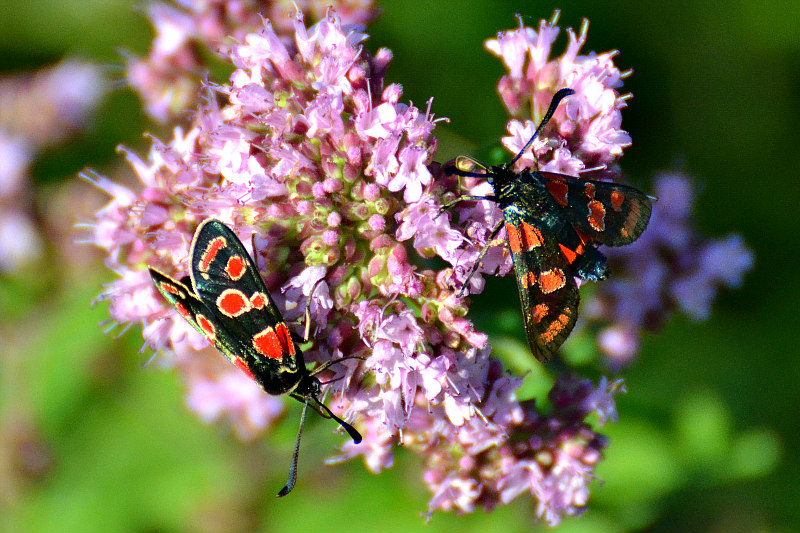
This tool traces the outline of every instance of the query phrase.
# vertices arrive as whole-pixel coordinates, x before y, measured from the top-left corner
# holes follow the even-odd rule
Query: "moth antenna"
[[[292,460],[290,467],[288,480],[286,484],[277,495],[277,497],[284,497],[292,491],[296,483],[297,477],[297,466],[299,455],[300,443],[309,404],[307,397],[303,409]]]
[[[326,406],[315,397],[313,398],[319,407],[320,407],[333,419],[339,423],[342,428],[345,429],[355,444],[359,444],[362,440],[361,434],[352,426],[337,416]],[[298,442],[299,444],[299,437]]]
[[[575,93],[575,91],[569,88],[565,88],[558,91],[553,97],[548,109],[538,127],[531,138],[529,140],[511,161],[505,165],[505,168],[511,168],[531,146],[534,141],[544,128],[552,117],[556,110],[561,100]]]

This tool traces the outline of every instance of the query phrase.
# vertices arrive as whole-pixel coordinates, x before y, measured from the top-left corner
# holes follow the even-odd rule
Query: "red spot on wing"
[[[182,298],[184,297],[183,292],[176,286],[170,283],[161,281],[159,285],[164,292],[178,296]]]
[[[189,321],[190,321],[194,320],[191,314],[185,306],[180,302],[176,302],[175,307],[179,314],[185,319]]]
[[[596,231],[601,232],[605,230],[605,221],[604,221],[606,210],[603,204],[597,200],[593,200],[588,203],[589,213],[587,220],[592,228]]]
[[[566,308],[564,313],[560,314],[557,319],[550,323],[546,330],[540,335],[540,339],[545,343],[549,343],[553,341],[561,331],[565,328],[569,321],[569,317],[566,313],[570,312],[568,308]]]
[[[225,289],[219,296],[216,301],[216,305],[220,312],[229,317],[234,318],[241,315],[246,312],[250,311],[252,307],[249,299],[242,292],[237,289]]]
[[[208,340],[214,342],[216,338],[216,329],[213,323],[207,319],[203,314],[197,314],[195,319],[200,328],[203,332]]]
[[[526,276],[522,279],[526,287],[529,287],[535,285],[537,281],[537,278],[533,271],[528,271]]]
[[[562,253],[570,264],[574,263],[578,256],[582,254],[584,249],[583,244],[579,244],[577,248],[573,250],[563,244],[559,243],[559,247]]]
[[[580,239],[582,244],[594,242],[597,240],[576,228],[573,228]],[[581,252],[579,252],[579,256],[583,251],[583,246],[580,247]]]
[[[522,249],[522,243],[521,236],[519,232],[515,226],[509,223],[506,223],[505,226],[507,233],[508,240],[510,248],[513,253],[521,253]]]
[[[250,297],[250,302],[253,308],[260,309],[264,308],[267,304],[267,299],[265,294],[261,292],[256,292]]]
[[[252,379],[255,380],[255,377],[243,359],[237,357],[234,361],[234,365],[242,371]]]
[[[556,202],[562,206],[566,207],[568,204],[567,196],[568,190],[568,186],[564,180],[553,177],[549,174],[548,179],[545,183],[545,186],[548,191]]]
[[[587,198],[591,200],[594,199],[595,195],[595,185],[592,183],[588,182],[584,184],[584,193]]]
[[[219,250],[226,246],[227,243],[224,237],[219,236],[211,240],[205,250],[202,256],[198,267],[201,272],[207,272],[211,262],[213,262]]]
[[[536,323],[540,323],[542,319],[546,317],[549,312],[549,306],[544,303],[539,303],[534,307],[533,312],[533,317]]]
[[[283,359],[283,355],[289,351],[285,349],[285,344],[281,340],[273,327],[268,327],[253,336],[252,343],[257,352],[267,357],[279,360]]]
[[[238,281],[243,276],[247,269],[246,264],[242,257],[235,255],[229,258],[225,268],[226,272],[232,281]]]
[[[616,211],[620,211],[625,198],[625,195],[615,188],[611,193],[611,202],[612,208]]]
[[[566,277],[564,271],[558,268],[555,268],[541,273],[539,279],[539,285],[543,294],[549,294],[564,287],[566,283]]]
[[[285,351],[291,354],[291,355],[295,355],[294,344],[292,340],[291,341],[291,336],[285,324],[281,322],[275,328],[279,337],[285,348]]]
[[[640,210],[639,206],[636,202],[632,202],[630,206],[630,210],[627,216],[624,224],[620,232],[623,237],[628,237],[633,231],[640,216]]]
[[[541,246],[543,242],[543,237],[539,229],[527,223],[523,222],[521,226],[522,230],[522,236],[523,240],[522,244],[524,251],[530,251],[535,248]]]

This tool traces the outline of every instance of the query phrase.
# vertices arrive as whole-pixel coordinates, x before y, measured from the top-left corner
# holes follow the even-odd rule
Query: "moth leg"
[[[292,339],[296,344],[301,344],[309,342],[310,338],[311,319],[310,312],[310,308],[313,295],[319,285],[326,278],[322,277],[314,284],[306,302],[304,312],[302,316],[304,321],[304,332],[302,337],[291,330],[290,334]],[[292,324],[300,324],[302,319],[298,318],[297,320],[292,322]]]
[[[472,157],[463,155],[457,157],[455,165],[446,165],[443,172],[447,175],[455,175],[463,177],[487,177],[488,168],[484,164]],[[463,161],[468,161],[474,166],[480,169],[483,172],[476,172],[472,170],[467,170],[463,169],[459,166]]]
[[[484,175],[488,170],[486,165],[469,155],[460,155],[455,160],[455,165],[447,165],[445,168],[445,173],[449,175],[454,174],[465,176]],[[484,171],[484,174],[479,174],[471,170],[467,170],[463,169],[463,162],[468,162],[473,166]]]
[[[434,218],[437,218],[452,208],[459,203],[465,201],[478,201],[485,200],[494,202],[498,202],[494,195],[485,196],[463,195],[450,202],[447,203],[440,206]]]
[[[480,265],[483,258],[504,225],[504,221],[501,221],[492,231],[485,245],[481,251],[477,259],[474,263],[457,294],[458,297],[464,297],[464,292],[470,279],[476,272]]]
[[[319,285],[326,278],[322,277],[315,283],[310,292],[305,306],[304,316],[305,320],[304,335],[304,342],[308,342],[310,334],[311,321],[310,312],[310,308],[312,300],[313,295]]]

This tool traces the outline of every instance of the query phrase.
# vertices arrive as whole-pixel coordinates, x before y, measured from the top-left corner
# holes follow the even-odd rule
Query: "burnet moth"
[[[177,281],[152,268],[148,269],[158,290],[183,318],[202,334],[234,365],[254,380],[270,395],[288,394],[304,404],[288,480],[277,496],[285,496],[292,490],[296,482],[300,440],[309,404],[320,413],[333,419],[345,429],[356,444],[363,439],[357,430],[334,414],[319,399],[321,384],[315,375],[345,358],[327,362],[310,371],[306,368],[302,352],[295,343],[285,322],[266,288],[255,263],[233,231],[220,221],[208,218],[197,227],[191,247],[191,262],[190,275]]]
[[[605,279],[608,274],[606,258],[597,249],[597,245],[620,246],[633,243],[648,225],[654,198],[632,187],[609,182],[575,178],[566,175],[527,168],[518,172],[513,169],[514,165],[531,146],[550,120],[562,99],[574,94],[573,89],[561,89],[555,94],[545,115],[532,137],[509,163],[488,167],[470,158],[461,157],[479,168],[480,172],[460,168],[460,164],[446,167],[445,173],[468,177],[485,177],[493,188],[493,194],[486,196],[464,195],[442,206],[439,215],[463,201],[487,200],[497,203],[505,219],[494,228],[488,241],[465,280],[462,291],[494,239],[504,227],[514,266],[529,348],[539,361],[546,362],[568,337],[577,319],[580,295],[575,278],[595,281]]]

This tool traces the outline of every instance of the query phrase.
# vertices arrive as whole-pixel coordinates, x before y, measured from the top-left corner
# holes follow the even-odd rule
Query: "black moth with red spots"
[[[593,281],[605,279],[608,273],[606,258],[597,250],[596,245],[621,246],[635,241],[645,229],[649,221],[653,198],[632,187],[609,182],[580,179],[555,173],[526,169],[520,172],[513,171],[513,166],[531,146],[534,140],[547,124],[562,99],[574,93],[572,89],[562,89],[555,94],[544,118],[534,134],[518,154],[509,163],[487,167],[471,159],[483,172],[471,172],[451,165],[445,169],[446,173],[469,177],[485,177],[493,187],[494,194],[484,197],[464,195],[442,206],[440,214],[463,200],[487,200],[496,202],[503,211],[504,221],[497,226],[466,279],[464,286],[475,271],[494,237],[505,227],[514,265],[529,346],[535,357],[544,363],[557,350],[569,335],[576,321],[580,296],[575,277]]]
[[[302,351],[296,346],[282,317],[265,286],[252,259],[235,233],[219,220],[207,219],[197,227],[191,248],[191,275],[177,281],[152,268],[149,270],[157,289],[179,314],[210,341],[228,360],[254,380],[268,393],[274,395],[287,394],[304,403],[304,407],[288,481],[277,496],[286,496],[295,485],[300,438],[309,404],[313,402],[312,407],[337,421],[358,444],[362,436],[351,426],[336,416],[319,400],[320,382],[314,375],[342,359],[323,364],[311,372],[305,366]]]

